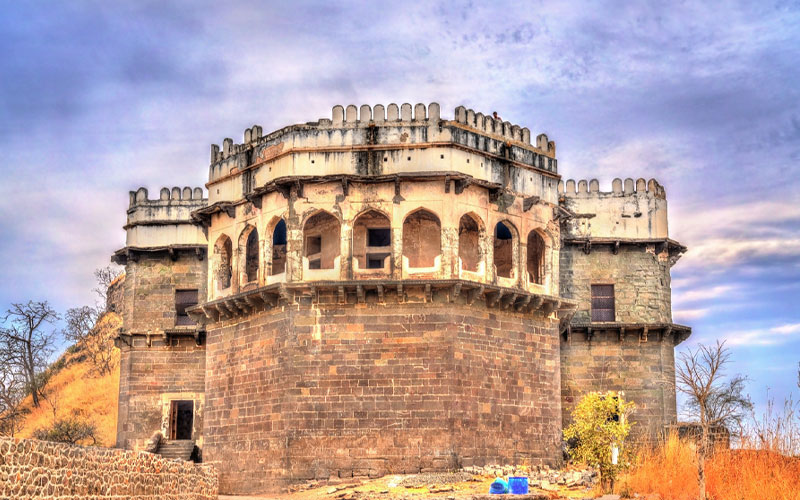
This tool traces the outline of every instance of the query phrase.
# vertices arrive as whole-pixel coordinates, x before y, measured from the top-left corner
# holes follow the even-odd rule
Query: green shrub
[[[610,391],[606,393],[591,392],[585,395],[576,406],[572,413],[572,424],[563,432],[569,456],[572,461],[589,465],[598,469],[605,489],[610,490],[619,471],[623,470],[628,464],[625,442],[632,424],[627,417],[636,406],[632,403],[626,403],[621,393]],[[613,458],[613,448],[618,449],[618,457],[615,464]]]

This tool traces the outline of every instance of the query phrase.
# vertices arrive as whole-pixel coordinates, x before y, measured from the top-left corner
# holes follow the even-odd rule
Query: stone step
[[[165,440],[160,445],[157,453],[163,457],[169,459],[174,459],[189,460],[194,449],[195,443],[190,440]]]

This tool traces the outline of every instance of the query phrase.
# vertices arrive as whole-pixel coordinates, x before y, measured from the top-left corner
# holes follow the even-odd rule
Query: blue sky
[[[566,178],[598,178],[606,191],[614,177],[654,177],[665,185],[670,204],[670,235],[690,248],[673,270],[674,320],[694,327],[694,335],[684,346],[726,338],[736,361],[729,371],[749,374],[751,396],[763,405],[767,386],[781,400],[795,384],[800,340],[800,3],[787,1],[721,2],[486,2],[409,2],[417,5],[343,2],[71,2],[4,2],[0,19],[0,142],[4,177],[0,187],[0,305],[31,298],[49,300],[60,310],[91,301],[92,269],[106,265],[112,252],[123,246],[127,192],[143,184],[153,192],[162,186],[201,186],[206,180],[210,144],[231,136],[240,141],[243,130],[256,122],[267,130],[329,116],[333,104],[440,102],[446,118],[460,103],[547,134],[558,143],[559,171]]]

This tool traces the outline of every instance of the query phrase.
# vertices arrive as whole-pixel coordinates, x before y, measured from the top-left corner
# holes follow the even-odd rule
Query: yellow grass
[[[707,493],[711,500],[768,499],[773,500],[800,500],[800,458],[786,456],[768,450],[720,450],[706,463]],[[618,481],[617,490],[623,493],[647,495],[647,499],[674,500],[694,500],[698,497],[697,466],[695,451],[691,443],[672,434],[665,442],[654,448],[639,450],[633,469]]]
[[[89,359],[80,360],[81,352],[63,354],[66,366],[53,375],[45,389],[51,402],[42,400],[39,408],[34,408],[29,395],[23,403],[23,407],[30,410],[17,437],[31,438],[35,430],[51,426],[54,418],[53,405],[58,417],[66,417],[75,414],[95,424],[96,430],[97,446],[113,447],[116,440],[116,432],[118,405],[119,371],[119,351],[114,348],[113,368],[110,374],[99,376],[92,371],[92,365]],[[107,316],[104,320],[117,322],[119,317],[111,318]]]

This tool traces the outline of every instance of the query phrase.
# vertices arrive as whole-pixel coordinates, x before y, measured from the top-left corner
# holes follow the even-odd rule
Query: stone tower
[[[127,246],[114,255],[139,279],[126,280],[126,299],[137,305],[125,316],[118,444],[136,448],[158,429],[172,440],[187,435],[201,447],[203,460],[219,464],[221,492],[247,493],[274,490],[300,480],[451,469],[471,464],[502,463],[556,464],[561,458],[561,430],[566,413],[582,390],[619,388],[647,403],[647,433],[657,433],[660,425],[674,421],[674,392],[654,388],[674,375],[672,348],[689,330],[670,323],[669,266],[684,249],[666,237],[666,208],[662,189],[600,194],[596,185],[561,188],[554,145],[543,133],[532,140],[528,129],[458,106],[453,120],[441,118],[438,105],[334,106],[331,119],[290,126],[265,135],[258,125],[246,130],[241,145],[227,139],[212,148],[207,198],[184,210],[199,197],[177,199],[166,190],[159,201],[148,201],[146,192],[133,193]],[[613,228],[632,199],[653,205],[651,233],[638,235]],[[148,230],[172,235],[173,243],[152,235],[145,245],[130,237],[137,211],[146,214]],[[627,375],[610,383],[596,374],[623,359]],[[618,307],[596,318],[594,291]],[[185,301],[186,291],[196,290],[197,306]],[[186,312],[196,324],[178,328]]]

